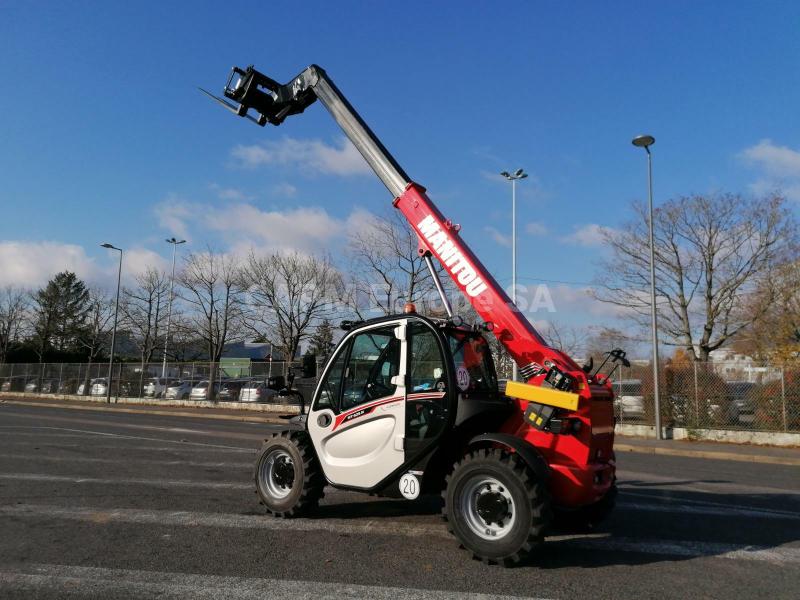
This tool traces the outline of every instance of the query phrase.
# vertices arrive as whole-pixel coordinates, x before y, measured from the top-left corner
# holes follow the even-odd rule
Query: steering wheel
[[[369,382],[366,387],[366,395],[369,400],[374,400],[388,395],[391,393],[392,389],[380,382],[375,381],[373,382]]]

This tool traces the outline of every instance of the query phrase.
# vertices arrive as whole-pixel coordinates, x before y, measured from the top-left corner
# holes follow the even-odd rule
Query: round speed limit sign
[[[410,473],[406,473],[401,478],[399,482],[399,488],[401,493],[406,499],[413,500],[419,496],[420,492],[420,483],[418,478],[414,475]]]

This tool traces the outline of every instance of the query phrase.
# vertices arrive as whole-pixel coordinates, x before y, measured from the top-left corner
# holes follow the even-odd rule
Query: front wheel
[[[488,563],[498,563],[511,566],[527,558],[543,541],[544,535],[552,520],[549,498],[545,484],[518,455],[498,449],[486,449],[470,453],[457,463],[446,481],[443,513],[450,531],[474,557]]]
[[[276,434],[265,441],[255,467],[254,476],[256,492],[267,511],[278,517],[292,517],[299,516],[315,508],[322,497],[325,481],[309,437],[304,431],[285,431]]]

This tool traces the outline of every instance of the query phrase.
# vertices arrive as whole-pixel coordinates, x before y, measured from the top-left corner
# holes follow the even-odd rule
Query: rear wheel
[[[323,494],[325,481],[308,435],[300,431],[285,431],[276,434],[265,441],[255,467],[254,476],[256,492],[267,511],[279,517],[292,517],[301,515],[315,508]]]
[[[489,563],[499,563],[510,566],[522,561],[542,543],[544,534],[552,519],[549,499],[545,485],[518,455],[497,449],[486,449],[470,453],[457,463],[447,479],[447,485],[443,495],[445,501],[443,511],[449,529],[474,557]]]

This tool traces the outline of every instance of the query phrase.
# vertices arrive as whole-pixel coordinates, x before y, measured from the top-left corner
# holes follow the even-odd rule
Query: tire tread
[[[311,439],[305,431],[285,430],[275,433],[264,441],[254,471],[255,492],[268,513],[280,518],[293,518],[307,514],[317,507],[320,499],[324,496],[324,489],[326,481],[315,453]],[[276,438],[294,445],[302,460],[303,481],[300,496],[291,508],[282,511],[270,508],[261,496],[258,486],[258,482],[260,458],[266,450],[275,444]]]
[[[474,549],[469,549],[473,558],[488,564],[501,564],[508,567],[516,565],[525,560],[542,545],[545,534],[553,519],[548,491],[545,482],[541,481],[518,454],[497,448],[485,448],[471,451],[455,463],[445,479],[446,484],[442,494],[443,501],[442,516],[446,523],[448,531],[458,538],[458,534],[453,520],[448,513],[448,490],[456,474],[459,470],[475,463],[495,461],[504,467],[521,483],[530,504],[532,518],[525,541],[515,552],[499,557],[490,557]],[[462,547],[466,547],[463,540],[459,540]]]

